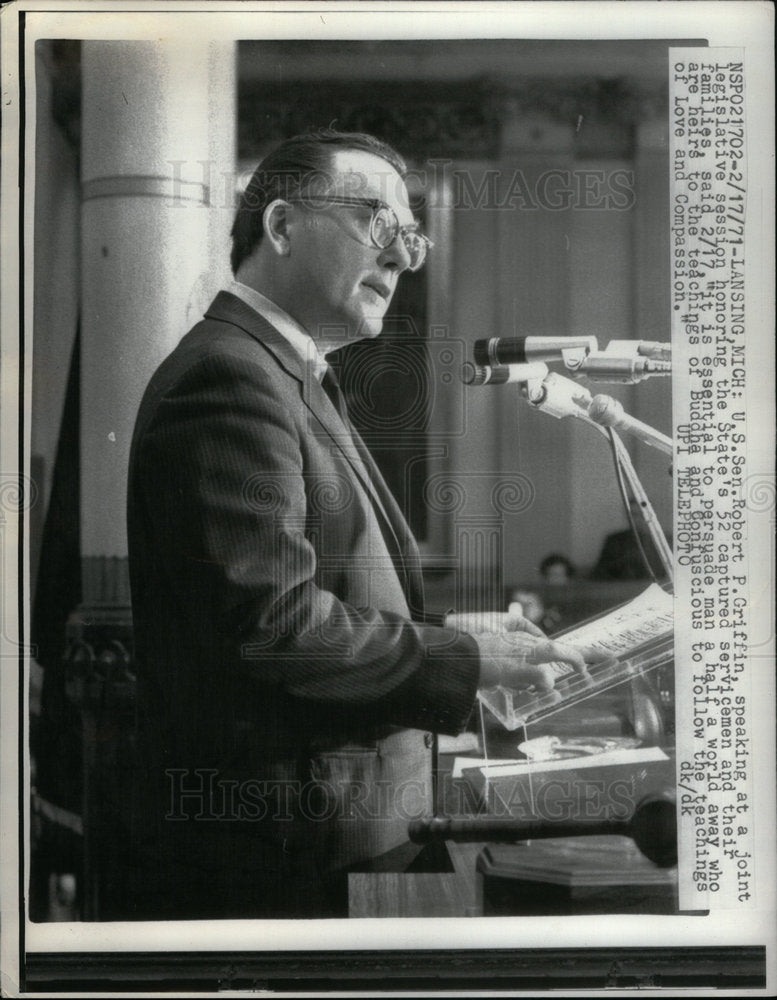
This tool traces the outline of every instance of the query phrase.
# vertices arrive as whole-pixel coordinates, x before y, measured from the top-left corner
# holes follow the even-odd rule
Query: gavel
[[[411,821],[408,830],[410,840],[415,843],[424,844],[434,841],[450,840],[458,842],[491,842],[508,843],[537,839],[605,835],[628,836],[635,842],[642,854],[659,867],[668,868],[677,864],[676,803],[673,794],[649,794],[639,802],[631,818],[623,820],[613,819],[601,821],[525,821],[484,818],[457,819],[448,817],[438,817]]]

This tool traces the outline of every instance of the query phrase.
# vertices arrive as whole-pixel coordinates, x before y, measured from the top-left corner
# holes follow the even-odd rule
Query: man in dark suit
[[[423,264],[428,242],[415,225],[403,179],[404,164],[393,150],[371,137],[324,132],[288,140],[262,162],[243,195],[233,229],[233,282],[154,374],[139,410],[130,460],[128,524],[140,711],[138,785],[132,831],[133,881],[127,904],[133,917],[345,916],[347,871],[405,869],[413,854],[406,835],[408,820],[431,812],[431,734],[457,732],[466,724],[478,685],[553,686],[550,661],[564,659],[585,670],[581,653],[551,642],[523,619],[488,625],[459,617],[446,627],[425,618],[419,556],[403,517],[348,417],[324,355],[356,339],[376,338],[400,274]]]

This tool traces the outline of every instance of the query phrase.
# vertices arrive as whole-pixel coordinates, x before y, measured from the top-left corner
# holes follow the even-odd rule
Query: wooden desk
[[[472,911],[469,888],[465,879],[458,874],[446,873],[358,873],[349,875],[349,916],[353,918],[376,917],[461,917],[479,915]]]
[[[491,844],[480,861],[478,878],[483,880],[480,912],[487,916],[519,915],[626,914],[670,914],[678,912],[676,870],[658,867],[644,857],[630,838],[608,835],[537,840],[515,844]]]
[[[625,837],[593,837],[538,841],[519,845],[491,845],[490,864],[500,867],[508,863],[514,880],[485,888],[485,915],[549,915],[645,913],[677,913],[677,888],[675,871],[653,867]],[[475,865],[486,844],[448,844],[456,873],[409,874],[405,873],[355,874],[349,875],[349,917],[478,917],[484,915],[483,889]]]

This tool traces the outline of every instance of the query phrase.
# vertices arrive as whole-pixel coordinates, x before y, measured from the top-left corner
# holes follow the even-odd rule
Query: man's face
[[[294,297],[293,316],[318,340],[336,345],[378,336],[399,276],[408,267],[409,257],[401,238],[383,251],[372,244],[369,235],[371,211],[368,206],[309,204],[294,204],[289,226],[290,244],[289,268]],[[385,160],[366,151],[344,149],[334,153],[331,166],[334,185],[329,193],[350,197],[379,199],[394,209],[401,227],[413,222],[406,187],[396,170]]]

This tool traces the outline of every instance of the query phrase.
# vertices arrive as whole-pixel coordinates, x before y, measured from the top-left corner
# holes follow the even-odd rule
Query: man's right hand
[[[569,663],[582,678],[588,677],[584,654],[578,649],[560,642],[522,632],[476,633],[474,638],[478,644],[481,663],[479,688],[491,688],[499,685],[518,690],[531,687],[543,692],[552,691],[557,676],[550,664],[560,662]]]

